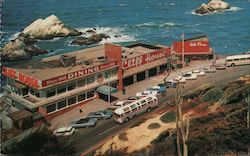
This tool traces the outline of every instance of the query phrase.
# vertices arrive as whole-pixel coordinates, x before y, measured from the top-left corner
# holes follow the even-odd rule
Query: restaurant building
[[[127,46],[122,46],[113,44],[109,44],[81,50],[61,55],[44,58],[40,60],[2,68],[2,73],[7,79],[6,85],[3,87],[4,91],[4,97],[3,99],[5,103],[20,110],[28,110],[29,112],[39,114],[47,119],[51,119],[69,110],[85,103],[95,98],[101,98],[107,101],[107,96],[117,91],[122,91],[124,87],[129,85],[156,75],[160,73],[166,69],[166,59],[170,54],[170,47],[164,46],[156,46],[139,43]]]
[[[190,38],[184,39],[182,43],[182,41],[174,41],[171,47],[171,55],[174,55],[178,57],[180,61],[182,59],[182,55],[184,52],[184,60],[188,62],[190,62],[196,60],[208,60],[213,59],[213,50],[214,49],[210,48],[208,37],[205,35],[200,35],[202,36],[198,36]],[[184,48],[182,48],[183,46],[184,44]]]

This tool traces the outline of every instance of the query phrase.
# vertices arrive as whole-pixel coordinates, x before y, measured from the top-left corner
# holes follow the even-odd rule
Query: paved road
[[[96,127],[92,128],[84,129],[79,129],[79,132],[72,136],[71,141],[72,145],[74,146],[79,156],[82,152],[84,156],[85,155],[96,149],[98,147],[114,136],[121,133],[122,132],[136,123],[139,122],[151,114],[149,113],[150,114],[144,114],[133,119],[126,123],[119,125],[114,122],[115,121],[111,119],[109,120],[99,121]],[[184,86],[184,92],[186,92],[194,89],[206,83],[212,84],[228,82],[229,81],[234,80],[239,77],[245,75],[250,74],[250,65],[246,65],[248,66],[240,66],[231,68],[227,68],[227,70],[220,70],[222,71],[217,70],[216,73],[209,73],[205,75],[207,76],[201,77],[200,77],[196,80],[188,80]],[[155,109],[151,112],[152,113],[157,110],[162,108],[167,105],[167,101],[173,100],[175,95],[175,89],[169,89],[166,95],[162,95],[160,99],[159,97],[160,106]]]

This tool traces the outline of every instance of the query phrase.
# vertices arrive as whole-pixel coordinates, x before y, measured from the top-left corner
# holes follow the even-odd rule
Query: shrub
[[[156,129],[161,127],[162,126],[158,123],[151,123],[148,127],[148,129]]]
[[[174,121],[176,120],[176,116],[175,112],[171,111],[172,112],[168,112],[161,116],[160,119],[163,123],[175,122]]]
[[[207,101],[211,102],[215,102],[219,100],[222,96],[223,95],[224,85],[220,85],[220,86],[215,87],[211,89],[204,93],[202,97],[202,101],[207,102]]]
[[[165,141],[169,136],[169,132],[167,131],[165,131],[161,133],[157,138],[152,141],[151,140],[151,144],[157,144]]]
[[[124,133],[126,132],[122,133],[118,136],[119,140],[126,141],[128,141],[128,138],[126,133]]]

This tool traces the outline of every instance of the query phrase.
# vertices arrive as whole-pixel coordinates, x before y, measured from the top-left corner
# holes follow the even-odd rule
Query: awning
[[[23,119],[27,117],[31,117],[32,115],[32,113],[24,109],[20,110],[18,110],[18,111],[7,114],[7,116],[14,120],[15,121],[19,121],[17,120]]]
[[[118,92],[118,89],[107,85],[103,85],[99,87],[98,87],[96,91],[105,95],[110,95],[114,93]]]

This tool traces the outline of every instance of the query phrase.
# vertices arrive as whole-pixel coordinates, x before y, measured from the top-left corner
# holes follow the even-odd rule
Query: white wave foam
[[[101,34],[101,33],[106,34],[111,38],[104,39],[99,43],[102,44],[109,42],[110,43],[131,42],[134,41],[136,41],[136,38],[132,35],[126,34],[124,28],[118,27],[94,27],[90,28],[82,28],[76,29],[82,32],[86,32],[88,30],[94,30],[97,34]],[[82,36],[87,37],[91,36],[93,34],[89,33],[85,33],[87,34],[83,34]]]
[[[20,34],[22,33],[20,32],[16,32],[12,35],[11,36],[8,40],[10,41],[16,39],[19,35]]]
[[[244,8],[236,7],[230,7],[232,8],[225,10],[228,11],[237,12],[238,11],[243,9]]]
[[[174,23],[172,22],[168,22],[160,24],[151,22],[146,22],[148,23],[145,23],[134,25],[134,27],[141,28],[155,28],[153,27],[158,28],[172,28],[182,26],[182,24]]]

